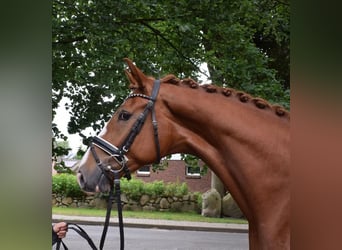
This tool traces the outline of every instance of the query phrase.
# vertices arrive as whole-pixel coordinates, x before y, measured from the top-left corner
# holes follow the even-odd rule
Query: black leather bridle
[[[104,139],[95,135],[92,139],[92,142],[90,146],[92,154],[96,161],[98,167],[101,169],[105,176],[109,177],[108,172],[118,171],[119,173],[124,171],[124,175],[127,179],[131,178],[129,169],[127,168],[127,164],[128,159],[126,156],[126,154],[129,150],[135,138],[141,130],[149,113],[152,112],[152,121],[154,133],[154,139],[155,141],[157,158],[156,163],[160,163],[160,146],[158,136],[158,125],[157,121],[154,107],[157,96],[159,91],[160,85],[160,79],[154,81],[151,97],[143,94],[137,94],[133,93],[127,96],[126,100],[130,98],[140,97],[148,100],[146,107],[135,122],[132,128],[120,147],[117,147]],[[106,153],[116,161],[121,167],[119,170],[115,170],[110,166],[105,166],[101,162],[95,151],[94,146],[98,147],[100,149]]]
[[[115,194],[117,202],[120,232],[120,249],[124,250],[124,238],[120,192],[120,174],[123,170],[125,176],[128,180],[131,179],[131,175],[127,165],[128,159],[126,155],[130,148],[135,138],[141,130],[149,113],[151,112],[154,135],[154,142],[155,140],[157,158],[156,162],[160,163],[160,146],[158,136],[158,126],[154,107],[160,86],[160,79],[154,81],[152,92],[151,96],[140,94],[131,93],[126,99],[138,97],[143,98],[148,100],[148,102],[142,113],[138,117],[128,135],[119,148],[99,136],[93,136],[90,148],[97,165],[102,171],[103,175],[107,177],[111,186],[107,208],[107,212],[103,231],[100,244],[100,249],[104,248],[103,247],[106,234],[109,223],[110,213],[112,205],[113,195],[113,189],[115,189]],[[95,146],[105,152],[111,157],[120,165],[120,169],[113,169],[112,166],[103,164],[99,158],[95,150]]]

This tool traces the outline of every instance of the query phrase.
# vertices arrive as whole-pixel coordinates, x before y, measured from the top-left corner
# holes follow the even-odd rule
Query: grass
[[[192,221],[201,222],[224,223],[247,224],[247,221],[243,219],[227,218],[229,217],[221,218],[214,218],[204,217],[199,214],[195,212],[162,212],[156,211],[152,212],[148,211],[123,211],[123,217],[129,218],[150,219],[174,220],[179,221]],[[105,209],[83,208],[72,208],[52,207],[52,213],[54,214],[65,215],[86,216],[101,217],[105,217],[106,211]],[[112,215],[113,217],[117,215],[116,211],[112,211]]]

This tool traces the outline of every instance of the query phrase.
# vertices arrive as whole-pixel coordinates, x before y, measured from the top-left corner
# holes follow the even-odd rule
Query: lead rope
[[[104,245],[104,243],[106,236],[109,224],[110,217],[112,205],[113,197],[113,187],[111,187],[109,194],[109,196],[107,202],[107,209],[106,213],[105,222],[102,234],[100,244],[100,248],[98,249],[102,250]]]
[[[114,175],[114,186],[111,188],[107,204],[107,209],[105,222],[101,238],[100,245],[100,250],[104,249],[103,248],[106,235],[109,224],[109,222],[111,211],[113,198],[113,188],[115,188],[115,193],[117,205],[120,235],[120,250],[124,250],[124,233],[123,222],[122,211],[121,196],[120,183],[120,179],[119,172],[117,171],[113,171]]]
[[[114,175],[114,185],[111,187],[107,203],[107,208],[105,222],[101,238],[99,249],[102,250],[103,248],[109,224],[112,205],[113,199],[114,199],[113,194],[113,189],[115,189],[116,202],[117,202],[118,215],[120,235],[120,250],[124,250],[124,231],[123,222],[122,209],[121,198],[120,181],[120,177],[118,171],[113,171]],[[68,229],[71,229],[77,232],[81,236],[86,239],[93,250],[98,250],[92,240],[89,236],[81,227],[76,224],[72,223],[68,223]],[[65,250],[69,250],[68,249],[64,242],[59,238],[56,245],[56,250],[59,250],[62,243]]]
[[[116,194],[116,198],[118,213],[119,226],[120,234],[120,249],[123,250],[124,250],[124,230],[123,221],[122,210],[121,197],[120,182],[120,178],[119,173],[116,173],[114,181],[115,188]]]
[[[113,189],[115,189],[115,193],[117,205],[118,215],[119,224],[120,236],[120,250],[124,250],[124,230],[123,221],[122,210],[121,197],[120,182],[120,178],[119,171],[111,170],[111,171],[114,175],[114,179],[113,184],[111,187],[107,203],[107,208],[105,222],[101,238],[100,245],[100,250],[104,249],[103,248],[109,224],[110,216],[112,207],[113,195]],[[95,151],[93,144],[91,144],[90,148],[93,155],[97,164],[101,169],[102,164]],[[128,180],[130,179],[130,176],[129,171],[127,174],[128,169],[124,167],[125,174]]]

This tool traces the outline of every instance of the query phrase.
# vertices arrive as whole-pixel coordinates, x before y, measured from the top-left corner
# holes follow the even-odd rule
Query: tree
[[[157,77],[171,72],[180,78],[191,77],[197,80],[201,63],[207,63],[211,80],[217,85],[233,87],[264,98],[271,102],[281,104],[289,109],[289,1],[259,0],[252,1],[248,0],[231,1],[223,0],[212,1],[208,0],[199,1],[191,0],[170,1],[142,0],[123,0],[113,1],[79,0],[73,1],[53,0],[53,29],[52,40],[53,66],[52,99],[53,117],[62,97],[68,97],[70,101],[67,105],[72,118],[68,125],[68,133],[80,133],[87,145],[87,138],[80,132],[90,126],[96,131],[100,130],[128,93],[127,82],[123,73],[125,66],[122,59],[126,57],[132,58],[145,73]],[[53,127],[53,138],[65,138],[54,125]]]
[[[52,158],[53,162],[53,167],[57,172],[62,173],[72,173],[72,171],[68,168],[65,166],[65,162],[63,161],[62,157],[56,157],[59,156],[66,156],[71,149],[69,147],[69,142],[65,139],[57,141],[54,137],[53,143],[53,147],[55,150]]]

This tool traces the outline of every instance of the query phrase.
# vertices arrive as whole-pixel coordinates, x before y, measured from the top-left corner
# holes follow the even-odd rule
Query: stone
[[[211,189],[207,191],[202,195],[202,216],[209,217],[221,217],[221,207],[222,203],[220,194],[219,193],[216,189]]]
[[[123,193],[121,196],[122,205],[124,210],[145,211],[179,211],[184,212],[191,211],[195,211],[200,214],[201,212],[201,204],[197,204],[197,196],[193,194],[170,197],[155,196],[154,198],[150,195],[143,195],[139,197],[137,201],[130,199],[129,196]],[[61,207],[73,207],[88,208],[92,208],[107,209],[107,199],[98,194],[94,195],[85,196],[81,198],[71,197],[65,197],[61,195],[52,194],[52,206]],[[117,204],[114,198],[112,206],[113,210],[117,210]],[[186,201],[182,201],[184,197]]]
[[[143,207],[143,211],[156,211],[156,208],[151,205],[147,205]]]
[[[140,204],[141,206],[145,206],[149,201],[150,197],[147,195],[145,194],[141,196],[140,200]]]
[[[69,207],[73,208],[77,208],[77,206],[78,208],[77,203],[72,203],[72,205],[71,203]]]
[[[97,198],[94,199],[95,206],[96,208],[103,209],[107,208],[107,203],[105,199]]]
[[[140,205],[138,203],[138,202],[131,200],[130,199],[128,204],[132,207],[137,207],[138,205],[140,208]]]
[[[166,198],[162,198],[160,201],[159,205],[161,209],[168,209],[170,205],[170,204]]]
[[[188,201],[190,199],[190,195],[183,195],[183,201]]]
[[[84,202],[80,202],[78,205],[79,208],[89,208],[89,205],[88,204]]]
[[[131,204],[131,209],[130,207],[131,211],[141,211],[142,210],[141,206],[140,206],[136,204]]]
[[[234,200],[230,193],[229,193],[223,197],[222,202],[222,212],[223,216],[231,217],[236,218],[243,218],[244,216],[242,212],[237,204]]]
[[[87,200],[93,200],[95,197],[93,195],[89,195],[84,198]]]
[[[62,203],[66,205],[70,205],[73,201],[74,200],[70,197],[66,197],[62,199]]]
[[[96,206],[95,201],[94,199],[89,201],[89,206],[91,207],[95,207]]]
[[[181,209],[181,212],[183,212],[196,211],[196,208],[195,203],[187,202],[185,203],[184,201]]]
[[[183,206],[182,202],[175,201],[177,202],[173,202],[170,207],[170,210],[173,212],[178,212],[182,211],[182,206]]]
[[[121,193],[121,196],[120,197],[122,202],[125,203],[129,203],[127,196],[125,193]]]
[[[122,210],[127,211],[131,211],[131,205],[127,204],[123,204],[122,209]]]

